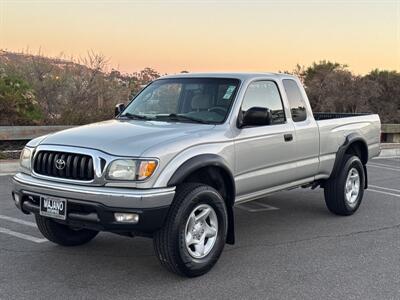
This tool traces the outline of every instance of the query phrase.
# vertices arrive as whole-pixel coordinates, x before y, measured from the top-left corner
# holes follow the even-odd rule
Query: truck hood
[[[153,121],[129,120],[111,120],[68,129],[49,135],[40,142],[41,145],[57,145],[72,146],[96,149],[113,155],[122,156],[130,156],[139,157],[145,151],[153,146],[165,143],[171,140],[178,140],[185,139],[189,137],[192,139],[197,136],[202,136],[216,125],[185,123],[180,123]]]

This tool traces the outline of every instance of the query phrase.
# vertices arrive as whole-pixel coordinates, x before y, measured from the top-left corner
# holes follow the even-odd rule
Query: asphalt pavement
[[[0,299],[64,299],[68,298],[93,299],[269,299],[400,299],[400,158],[373,159],[368,166],[370,186],[357,213],[349,217],[341,217],[330,214],[325,206],[322,190],[298,189],[277,193],[251,203],[238,206],[236,210],[237,243],[233,246],[227,245],[217,265],[207,274],[199,278],[189,279],[180,277],[163,270],[155,256],[150,238],[129,238],[101,232],[90,244],[72,248],[65,248],[46,241],[35,227],[33,216],[23,214],[16,209],[11,199],[11,176],[0,176]]]

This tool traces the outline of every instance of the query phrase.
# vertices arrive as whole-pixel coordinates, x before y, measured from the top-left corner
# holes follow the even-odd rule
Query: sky
[[[48,56],[83,57],[90,50],[104,55],[109,59],[110,67],[129,73],[151,67],[162,73],[175,73],[185,70],[193,72],[222,71],[275,71],[292,70],[298,64],[307,66],[316,61],[329,60],[348,65],[350,70],[358,74],[364,74],[375,68],[400,71],[400,0],[322,0],[318,1],[306,0],[247,0],[174,0],[129,1],[125,0],[37,1],[0,0],[0,49],[35,54],[39,52]]]

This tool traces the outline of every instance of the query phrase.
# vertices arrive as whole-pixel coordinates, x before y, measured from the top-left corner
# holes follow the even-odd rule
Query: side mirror
[[[240,127],[249,126],[255,126],[270,125],[272,122],[272,114],[271,110],[267,108],[257,107],[252,107],[245,112],[240,123]]]
[[[116,118],[125,108],[125,104],[124,103],[120,103],[116,105],[115,108],[114,114]]]

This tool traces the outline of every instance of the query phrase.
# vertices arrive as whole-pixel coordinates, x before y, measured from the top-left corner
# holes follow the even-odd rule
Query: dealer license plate
[[[40,215],[57,219],[65,220],[66,218],[67,201],[66,199],[49,196],[40,196]]]

